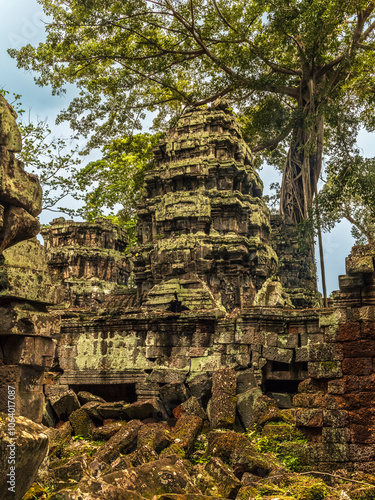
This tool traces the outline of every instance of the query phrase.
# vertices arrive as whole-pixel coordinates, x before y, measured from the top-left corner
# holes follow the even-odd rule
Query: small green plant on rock
[[[201,434],[195,442],[194,445],[194,450],[191,456],[190,457],[190,462],[194,465],[207,463],[211,458],[211,455],[207,453],[208,444],[206,436]]]
[[[264,430],[260,427],[255,427],[247,432],[247,436],[252,440],[255,451],[259,453],[274,453],[278,459],[285,464],[288,469],[294,472],[300,471],[302,466],[301,459],[303,452],[303,446],[308,440],[296,430],[295,426],[275,422],[267,426],[275,429],[276,430],[269,435],[264,435]],[[288,426],[288,430],[284,428]]]
[[[40,500],[49,498],[49,496],[53,494],[54,489],[52,485],[48,483],[44,483],[35,482],[27,492],[22,498],[22,500]]]

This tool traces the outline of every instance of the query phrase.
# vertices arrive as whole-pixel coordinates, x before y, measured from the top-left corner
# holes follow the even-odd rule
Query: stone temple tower
[[[138,209],[140,246],[134,259],[134,275],[142,307],[153,310],[169,310],[179,306],[184,310],[219,309],[226,312],[252,305],[257,292],[276,269],[277,257],[269,243],[270,225],[269,211],[262,199],[263,184],[254,168],[251,152],[243,139],[233,113],[225,102],[221,101],[208,108],[196,108],[187,111],[154,151],[155,161],[154,169],[146,175],[144,197]]]

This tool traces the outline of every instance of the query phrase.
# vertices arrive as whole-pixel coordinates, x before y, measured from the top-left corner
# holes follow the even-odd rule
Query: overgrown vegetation
[[[135,129],[140,129],[147,112],[157,112],[154,124],[155,130],[164,130],[186,107],[205,104],[225,96],[241,115],[246,139],[255,153],[263,152],[266,159],[283,170],[281,190],[281,209],[294,223],[305,219],[316,193],[324,152],[333,157],[340,152],[341,140],[345,142],[352,156],[359,125],[374,131],[375,6],[373,2],[354,0],[276,0],[272,2],[264,0],[181,0],[128,1],[92,0],[87,2],[39,0],[50,20],[46,27],[46,41],[35,47],[28,45],[18,50],[9,51],[21,67],[38,72],[36,82],[40,85],[51,85],[55,94],[63,93],[65,84],[77,83],[81,92],[60,115],[60,120],[68,119],[75,131],[90,138],[89,146],[96,147],[111,138],[132,137]]]

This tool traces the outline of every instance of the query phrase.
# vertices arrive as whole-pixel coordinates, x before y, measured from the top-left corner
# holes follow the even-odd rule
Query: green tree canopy
[[[41,85],[51,84],[55,93],[62,92],[66,83],[76,83],[81,93],[60,116],[69,120],[76,131],[91,136],[91,146],[140,126],[145,111],[161,110],[159,122],[180,112],[184,106],[206,104],[224,95],[242,114],[247,135],[255,152],[267,151],[270,160],[279,165],[284,162],[284,171],[281,189],[281,211],[296,223],[306,217],[317,187],[324,149],[332,153],[331,136],[338,127],[351,137],[353,130],[346,126],[347,119],[354,116],[370,130],[374,129],[375,3],[367,0],[132,0],[38,0],[52,20],[47,27],[47,40],[35,48],[30,45],[10,52],[18,61],[18,66],[38,71],[37,83]]]
[[[135,242],[135,226],[136,220],[135,207],[140,198],[145,172],[152,168],[153,150],[160,138],[160,134],[151,135],[147,133],[143,133],[120,139],[115,139],[106,144],[102,149],[102,156],[99,160],[91,162],[81,169],[77,175],[76,180],[79,190],[83,194],[84,206],[78,213],[87,220],[91,221],[98,217],[108,217],[118,224],[125,226],[132,242]]]
[[[336,159],[336,162],[331,161],[327,167],[327,178],[324,186],[317,196],[317,208],[324,229],[331,230],[335,223],[345,218],[352,224],[352,234],[358,244],[368,243],[375,246],[375,158],[365,159],[358,154],[354,157]]]

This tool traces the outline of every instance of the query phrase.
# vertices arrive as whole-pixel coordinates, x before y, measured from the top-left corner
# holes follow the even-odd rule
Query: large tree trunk
[[[307,218],[309,209],[313,202],[313,198],[317,191],[317,186],[322,164],[322,160],[324,129],[324,117],[317,112],[316,104],[314,101],[314,84],[311,79],[304,87],[304,91],[301,95],[298,103],[302,117],[300,126],[294,131],[287,157],[283,176],[280,197],[280,212],[286,216],[290,221],[296,224]]]

